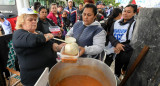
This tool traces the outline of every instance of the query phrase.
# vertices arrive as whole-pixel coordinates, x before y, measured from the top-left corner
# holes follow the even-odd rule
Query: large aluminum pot
[[[54,86],[60,81],[65,78],[69,76],[76,75],[86,75],[94,78],[100,82],[103,86],[117,86],[116,78],[115,77],[110,68],[104,63],[98,60],[90,58],[79,58],[77,62],[78,63],[64,63],[60,62],[58,63],[54,66],[52,68],[49,75],[49,84],[50,86]]]

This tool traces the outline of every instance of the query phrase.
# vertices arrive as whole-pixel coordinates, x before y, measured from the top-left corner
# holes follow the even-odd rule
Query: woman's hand
[[[46,39],[46,41],[47,41],[54,38],[54,35],[50,33],[46,33],[48,34],[44,34],[44,35]]]
[[[114,53],[119,54],[120,52],[121,51],[115,48],[114,49]]]
[[[122,51],[120,50],[125,51],[123,47],[124,47],[124,45],[120,43],[118,43],[115,48],[119,51]]]
[[[54,43],[52,48],[54,51],[59,52],[62,48],[62,47],[66,45],[66,43],[62,43],[59,45],[56,43]]]
[[[79,47],[80,50],[79,57],[83,55],[85,52],[85,48],[80,46]]]
[[[60,43],[62,44],[58,45],[58,51],[61,51],[62,47],[66,45],[66,43]]]
[[[62,26],[60,29],[63,33],[64,30]]]
[[[62,37],[62,32],[60,31],[57,36],[60,38]]]

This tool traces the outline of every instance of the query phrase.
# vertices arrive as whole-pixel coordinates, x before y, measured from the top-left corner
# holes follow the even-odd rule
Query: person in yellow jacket
[[[35,2],[34,5],[34,11],[33,9],[34,13],[38,13],[38,10],[41,5],[41,3],[39,2]]]

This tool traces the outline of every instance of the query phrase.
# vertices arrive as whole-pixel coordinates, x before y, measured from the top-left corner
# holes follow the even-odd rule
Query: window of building
[[[15,0],[0,0],[0,5],[15,5]]]

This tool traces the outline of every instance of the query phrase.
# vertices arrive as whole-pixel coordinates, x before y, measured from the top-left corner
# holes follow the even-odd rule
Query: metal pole
[[[24,6],[24,7],[29,8],[29,0],[23,0]]]
[[[18,15],[20,15],[20,12],[21,8],[25,7],[24,6],[23,0],[16,0],[17,7]]]
[[[28,8],[29,8],[29,0],[17,0],[16,3],[17,3],[17,7],[18,15],[20,14],[21,8],[25,8],[23,7]]]

